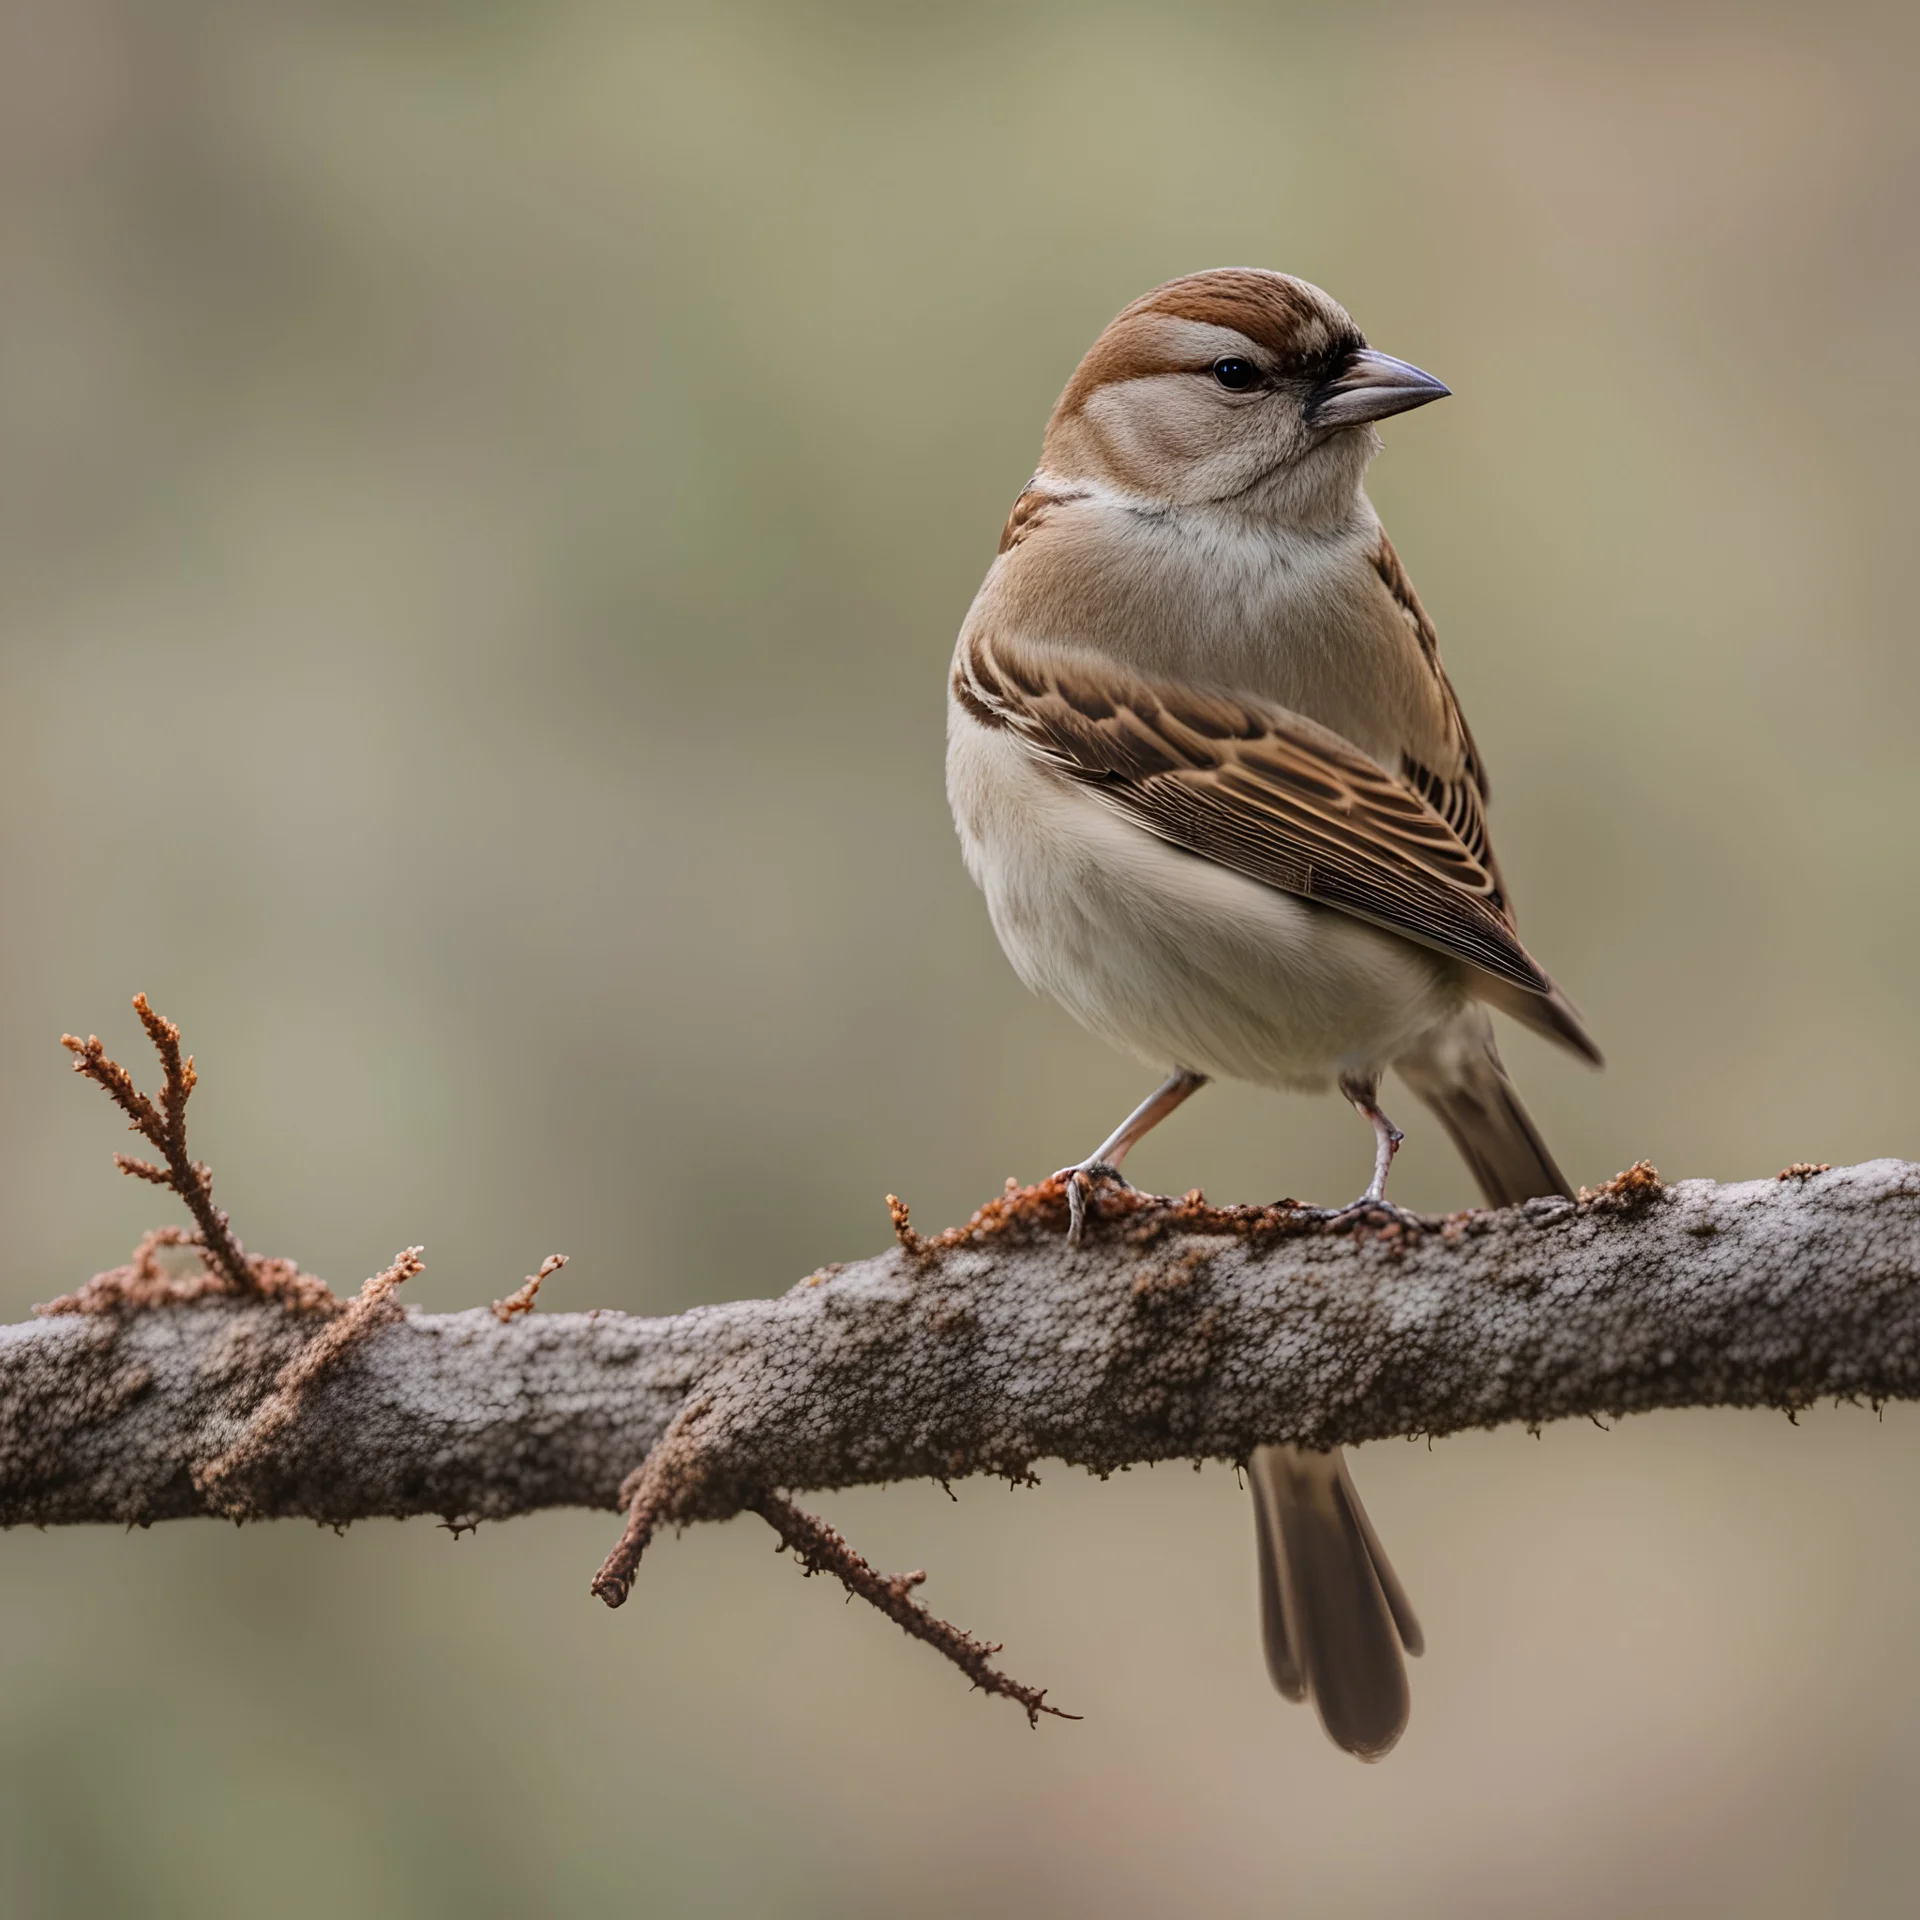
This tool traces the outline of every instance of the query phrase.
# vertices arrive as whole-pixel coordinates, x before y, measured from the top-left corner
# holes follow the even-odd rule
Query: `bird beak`
[[[1431,375],[1410,364],[1370,348],[1360,348],[1349,356],[1340,372],[1315,389],[1306,406],[1307,419],[1315,428],[1338,429],[1379,420],[1426,404],[1449,394],[1450,389]]]

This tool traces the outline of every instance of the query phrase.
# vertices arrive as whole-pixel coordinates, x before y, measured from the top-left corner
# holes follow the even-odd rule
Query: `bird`
[[[1487,777],[1425,611],[1362,484],[1384,420],[1448,395],[1438,378],[1370,346],[1346,309],[1316,285],[1268,268],[1221,268],[1168,280],[1121,310],[1079,362],[1046,423],[1038,468],[1019,493],[958,636],[949,677],[947,788],[963,854],[1005,954],[1023,983],[1166,1078],[1091,1154],[1063,1169],[1075,1241],[1137,1141],[1213,1078],[1344,1096],[1374,1131],[1373,1175],[1361,1198],[1327,1218],[1381,1209],[1401,1133],[1379,1104],[1387,1067],[1438,1117],[1492,1207],[1572,1191],[1502,1065],[1489,1012],[1496,1009],[1598,1067],[1602,1057],[1573,1004],[1523,947],[1487,829]],[[1271,1443],[1251,1453],[1264,1656],[1279,1693],[1312,1702],[1334,1743],[1364,1760],[1381,1758],[1404,1732],[1411,1702],[1404,1657],[1423,1651],[1420,1625],[1363,1509],[1342,1452]]]

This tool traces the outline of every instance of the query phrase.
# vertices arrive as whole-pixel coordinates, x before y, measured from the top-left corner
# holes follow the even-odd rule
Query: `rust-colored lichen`
[[[1086,1231],[1091,1238],[1108,1232],[1142,1248],[1172,1234],[1228,1238],[1264,1245],[1285,1238],[1321,1234],[1390,1240],[1425,1231],[1438,1232],[1459,1216],[1424,1216],[1385,1206],[1327,1212],[1288,1198],[1266,1204],[1210,1205],[1197,1187],[1179,1196],[1162,1196],[1109,1181],[1098,1186],[1098,1203],[1087,1210]],[[925,1236],[912,1229],[907,1204],[891,1193],[886,1199],[897,1240],[916,1259],[1005,1240],[1027,1245],[1049,1234],[1066,1234],[1071,1218],[1067,1178],[1058,1174],[1028,1187],[1009,1177],[1003,1192],[986,1202],[965,1223]]]
[[[178,1226],[164,1226],[147,1231],[124,1265],[100,1272],[72,1293],[36,1305],[33,1312],[44,1317],[72,1314],[113,1315],[183,1305],[208,1297],[232,1295],[224,1275],[206,1265],[196,1231]],[[295,1260],[249,1255],[250,1291],[294,1314],[332,1317],[348,1306],[320,1277],[304,1272]],[[159,1256],[167,1249],[189,1250],[195,1257],[192,1266],[171,1269]]]
[[[1580,1189],[1578,1203],[1583,1210],[1594,1212],[1634,1212],[1660,1199],[1667,1191],[1651,1161],[1641,1159],[1596,1189]]]
[[[917,1258],[924,1256],[929,1250],[929,1246],[911,1225],[909,1206],[898,1196],[890,1192],[886,1197],[886,1204],[893,1230],[899,1245],[911,1256]]]

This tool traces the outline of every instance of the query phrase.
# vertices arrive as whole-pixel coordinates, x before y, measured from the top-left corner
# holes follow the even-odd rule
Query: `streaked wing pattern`
[[[1464,771],[1461,777],[1449,779],[1409,758],[1402,769],[1407,779],[1454,829],[1465,846],[1501,886],[1498,865],[1492,851],[1485,817],[1488,784],[1478,751],[1453,688],[1440,661],[1437,635],[1388,537],[1382,532],[1373,560],[1375,572],[1413,634],[1444,699],[1449,727],[1457,743]]]
[[[1279,707],[1136,679],[1119,669],[1086,661],[1041,666],[977,633],[956,667],[954,691],[964,709],[984,724],[1011,729],[1051,764],[1150,832],[1175,845],[1281,890],[1335,907],[1533,992],[1550,994],[1553,985],[1520,945],[1491,866],[1419,792],[1328,729]]]

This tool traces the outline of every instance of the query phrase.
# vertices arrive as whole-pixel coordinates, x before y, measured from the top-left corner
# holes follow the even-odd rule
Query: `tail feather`
[[[1573,1191],[1523,1105],[1499,1058],[1490,1020],[1483,1007],[1475,1007],[1393,1062],[1396,1073],[1438,1118],[1467,1163],[1490,1206],[1501,1207],[1548,1194],[1571,1197]]]
[[[1281,1450],[1262,1447],[1250,1461],[1264,1649],[1269,1676],[1276,1690],[1287,1700],[1300,1704],[1308,1698],[1308,1683],[1299,1652],[1288,1624],[1280,1522],[1273,1514],[1274,1496],[1269,1490],[1269,1478],[1273,1471],[1264,1457]]]
[[[1358,1499],[1341,1452],[1315,1452],[1288,1445],[1257,1448],[1250,1461],[1260,1561],[1263,1631],[1269,1673],[1278,1691],[1291,1700],[1312,1699],[1332,1740],[1364,1760],[1377,1760],[1393,1747],[1407,1724],[1410,1698],[1403,1653],[1418,1654],[1424,1643],[1417,1621]]]
[[[1342,1454],[1275,1445],[1256,1449],[1250,1463],[1256,1514],[1263,1634],[1269,1675],[1278,1691],[1292,1701],[1312,1699],[1332,1740],[1364,1760],[1378,1760],[1397,1742],[1408,1720],[1410,1699],[1404,1655],[1418,1655],[1424,1644],[1420,1626],[1356,1494]],[[1485,1007],[1477,1005],[1393,1063],[1401,1078],[1442,1122],[1493,1207],[1572,1191],[1504,1071]],[[1557,995],[1535,1008],[1529,1022],[1597,1062],[1599,1056],[1571,1008]]]

